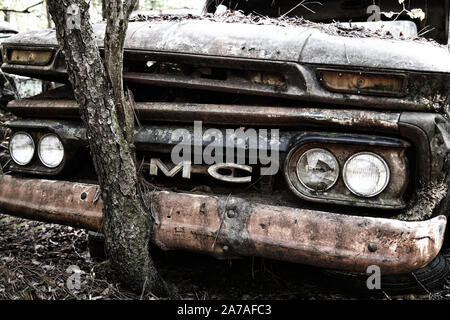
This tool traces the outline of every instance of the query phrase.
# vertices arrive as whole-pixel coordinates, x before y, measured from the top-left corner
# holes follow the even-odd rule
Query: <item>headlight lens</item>
[[[315,191],[325,191],[329,189],[337,182],[339,175],[339,165],[337,160],[333,154],[326,150],[317,148],[318,149],[311,149],[305,152],[300,158],[297,164],[297,175],[301,183],[310,190]]]
[[[49,168],[55,168],[59,166],[62,162],[64,158],[64,148],[62,143],[60,139],[54,134],[48,134],[41,138],[39,142],[38,151],[39,158],[44,165]]]
[[[364,197],[372,197],[377,195],[384,191],[388,184],[390,179],[390,171],[388,166],[384,159],[373,153],[358,153],[348,159],[344,166],[343,175],[344,183],[350,191],[356,195]]]
[[[28,165],[31,161],[34,155],[35,150],[35,146],[33,138],[27,133],[23,132],[19,132],[14,134],[10,142],[10,153],[13,160],[16,164],[23,166]]]

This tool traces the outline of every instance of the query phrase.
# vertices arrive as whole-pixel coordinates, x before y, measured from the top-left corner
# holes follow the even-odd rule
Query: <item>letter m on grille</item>
[[[186,179],[190,179],[191,177],[191,163],[187,161],[180,162],[178,165],[171,169],[168,169],[166,165],[159,159],[151,159],[150,164],[150,175],[157,176],[158,174],[158,170],[161,170],[164,174],[165,176],[170,177],[174,177],[178,172],[182,171],[182,177]]]

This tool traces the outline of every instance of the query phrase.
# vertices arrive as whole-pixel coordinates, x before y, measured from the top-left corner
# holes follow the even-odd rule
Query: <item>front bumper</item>
[[[221,197],[160,191],[151,194],[152,201],[150,211],[154,219],[153,242],[164,250],[187,250],[210,254],[220,258],[230,258],[244,256],[256,256],[328,268],[365,273],[368,266],[378,265],[384,274],[399,274],[412,272],[425,266],[435,258],[441,249],[447,220],[442,216],[420,222],[406,222],[397,220],[340,215],[317,211],[259,204],[232,197]],[[0,212],[29,219],[61,224],[96,231],[101,231],[102,215],[102,201],[95,201],[99,186],[72,182],[17,178],[5,175],[0,178]]]

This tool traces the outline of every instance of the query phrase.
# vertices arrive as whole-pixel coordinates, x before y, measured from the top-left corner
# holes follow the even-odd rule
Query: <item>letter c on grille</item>
[[[212,166],[208,168],[208,173],[213,177],[221,181],[235,183],[249,183],[252,179],[251,175],[246,177],[239,177],[235,176],[237,170],[242,170],[247,172],[252,173],[252,167],[246,165],[242,165],[231,163],[225,163],[221,164],[217,164]],[[230,175],[219,174],[219,170],[229,170],[231,171]]]

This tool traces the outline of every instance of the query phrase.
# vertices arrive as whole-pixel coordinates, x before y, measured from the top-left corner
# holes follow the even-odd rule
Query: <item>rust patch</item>
[[[332,109],[284,107],[202,104],[195,103],[137,102],[135,108],[140,120],[163,121],[186,123],[192,123],[197,120],[209,124],[234,125],[238,123],[243,126],[252,125],[265,125],[281,127],[298,127],[299,123],[312,126],[341,127],[354,130],[359,129],[375,131],[386,133],[398,133],[398,121],[401,113],[393,112],[361,111],[348,108]],[[55,116],[67,118],[79,118],[79,109],[76,101],[66,100],[33,100],[23,99],[11,101],[8,105],[8,110],[22,115],[37,116]]]
[[[25,179],[13,177],[6,175],[0,176],[0,209],[3,213],[28,219],[71,226],[90,230],[98,232],[101,228],[102,214],[102,201],[94,202],[94,198],[97,192],[97,185],[34,179]]]
[[[446,221],[444,216],[421,222],[405,222],[397,220],[360,217],[331,214],[317,211],[262,205],[231,197],[221,198],[164,192],[157,192],[156,202],[160,211],[161,222],[155,229],[153,242],[162,243],[166,250],[184,249],[210,254],[220,258],[229,258],[237,256],[257,256],[329,268],[360,272],[365,272],[369,265],[379,265],[385,274],[407,273],[421,268],[429,263],[439,252],[442,244]],[[174,205],[182,213],[174,219],[168,219],[167,214]],[[174,229],[183,226],[184,233],[180,236]],[[198,212],[204,202],[206,209],[202,215]],[[375,243],[377,250],[373,252],[373,247]]]
[[[208,196],[159,191],[151,194],[153,200],[150,210],[158,221],[152,233],[153,242],[165,250],[189,250],[213,255],[220,258],[229,258],[243,256],[256,256],[355,272],[365,272],[368,265],[379,265],[384,274],[396,274],[412,272],[423,267],[436,257],[441,248],[447,219],[441,216],[425,221],[413,222],[332,214],[318,211],[263,205],[232,197],[220,198]],[[102,216],[102,201],[93,202],[98,187],[94,185],[57,181],[15,178],[7,175],[0,177],[0,210],[8,214],[35,220],[56,223],[93,230],[100,231]]]
[[[408,208],[406,212],[399,215],[396,218],[400,220],[411,221],[417,221],[429,219],[433,214],[435,210],[440,204],[447,196],[448,192],[448,181],[441,179],[441,181],[431,182],[419,188],[416,193],[418,199],[412,207]]]

